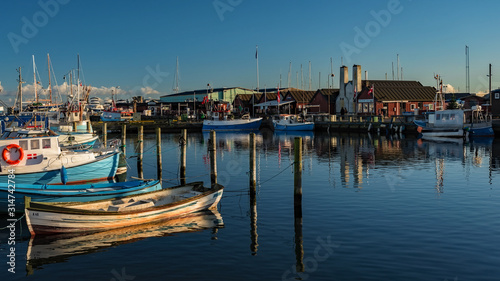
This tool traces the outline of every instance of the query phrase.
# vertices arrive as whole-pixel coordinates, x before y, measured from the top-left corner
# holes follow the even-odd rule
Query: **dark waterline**
[[[491,139],[482,139],[471,143],[422,141],[412,138],[379,136],[375,135],[277,134],[262,132],[257,135],[257,190],[255,197],[250,196],[248,186],[249,138],[247,133],[217,133],[217,155],[219,180],[226,188],[217,213],[209,212],[171,222],[139,226],[96,234],[30,239],[24,220],[16,224],[16,274],[9,273],[7,262],[9,229],[0,229],[0,280],[150,280],[154,279],[167,280],[496,280],[500,274],[500,257],[497,250],[500,243],[500,224],[497,213],[499,205],[500,141]],[[187,181],[202,181],[209,185],[208,134],[188,134]],[[178,134],[162,134],[163,174],[166,186],[178,185],[179,157]],[[293,139],[296,135],[304,138],[302,207],[299,219],[293,204]],[[156,138],[152,133],[144,138],[144,178],[156,178]],[[127,142],[128,177],[137,176],[135,152],[137,139],[129,136]],[[7,224],[6,217],[2,215],[0,227]]]

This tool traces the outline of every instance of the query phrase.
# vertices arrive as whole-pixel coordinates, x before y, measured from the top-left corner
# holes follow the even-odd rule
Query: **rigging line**
[[[275,175],[268,179],[262,182],[259,182],[258,185],[261,186],[267,182],[273,179],[282,173],[290,167],[294,165],[295,163],[296,162],[292,162],[291,164],[281,171]]]
[[[25,214],[24,214],[13,223],[16,223],[20,220],[25,217]],[[2,228],[0,228],[0,230],[2,230],[7,228],[11,225],[8,225]]]

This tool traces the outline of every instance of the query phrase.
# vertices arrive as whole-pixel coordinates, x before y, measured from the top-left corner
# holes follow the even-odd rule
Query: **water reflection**
[[[28,275],[33,274],[35,270],[41,268],[45,264],[65,262],[70,258],[77,255],[82,255],[96,252],[110,247],[133,242],[147,238],[154,237],[169,236],[176,233],[182,233],[199,231],[207,229],[213,229],[212,234],[212,239],[216,239],[217,229],[224,227],[222,217],[217,210],[206,210],[208,211],[198,212],[179,218],[162,222],[147,224],[143,224],[129,227],[106,231],[88,234],[77,233],[73,234],[65,234],[45,236],[35,236],[30,239],[26,256],[27,258],[26,270]]]

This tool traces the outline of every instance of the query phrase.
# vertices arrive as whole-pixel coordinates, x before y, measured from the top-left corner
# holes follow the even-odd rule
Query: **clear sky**
[[[309,65],[311,61],[312,88],[326,87],[332,57],[335,76],[335,86],[339,87],[338,74],[341,61],[348,66],[351,80],[352,64],[359,64],[371,79],[392,79],[392,62],[396,69],[398,53],[405,80],[416,80],[427,86],[435,86],[434,73],[441,74],[444,84],[449,84],[461,92],[465,92],[465,46],[469,45],[471,92],[488,91],[488,63],[493,64],[492,89],[500,87],[498,47],[497,15],[500,7],[500,1],[437,1],[423,0],[339,1],[325,0],[311,1],[285,0],[273,1],[251,0],[160,1],[28,0],[22,1],[1,1],[0,14],[2,34],[0,70],[1,99],[9,103],[16,91],[17,68],[22,67],[26,90],[33,81],[32,55],[35,55],[38,71],[44,87],[48,86],[47,57],[49,52],[58,85],[62,84],[64,75],[77,66],[77,53],[80,57],[85,83],[96,87],[91,94],[109,97],[113,87],[120,86],[119,93],[124,97],[139,95],[155,97],[173,92],[176,57],[179,57],[180,91],[206,88],[208,82],[213,87],[257,87],[255,51],[258,44],[259,80],[260,88],[277,86],[281,79],[283,88],[288,85],[289,64],[292,63],[291,86],[301,85],[300,65],[303,70],[303,88],[308,89]]]

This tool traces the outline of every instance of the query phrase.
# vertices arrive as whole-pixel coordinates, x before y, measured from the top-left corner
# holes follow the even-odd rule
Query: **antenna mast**
[[[311,78],[312,80],[311,75],[311,63],[309,60],[309,91],[311,91],[311,82],[312,84]]]
[[[470,93],[470,77],[469,60],[469,47],[467,45],[465,46],[466,60],[466,93]]]
[[[288,88],[290,88],[291,84],[291,69],[292,65],[291,60],[289,64],[288,78],[287,85],[288,83]]]

